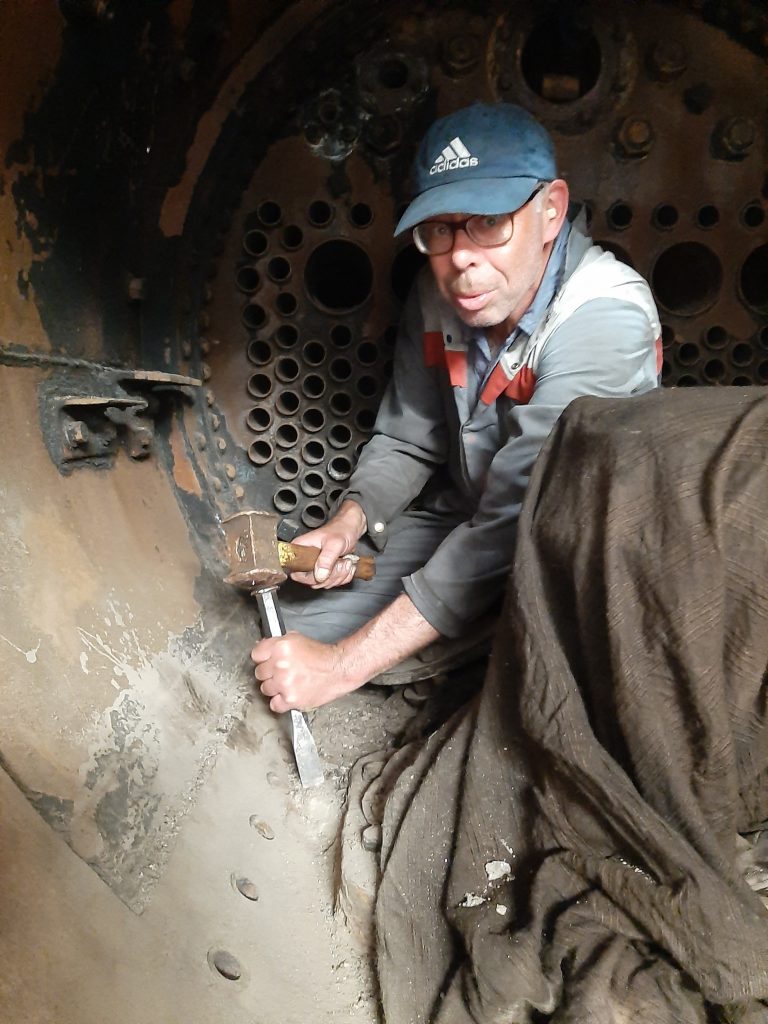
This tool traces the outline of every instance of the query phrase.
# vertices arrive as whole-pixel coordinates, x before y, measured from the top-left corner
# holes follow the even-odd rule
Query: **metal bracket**
[[[150,454],[153,446],[156,418],[162,410],[162,392],[173,392],[191,398],[191,388],[200,387],[203,381],[190,377],[157,371],[127,370],[99,366],[98,380],[75,380],[68,374],[68,391],[62,395],[61,381],[49,381],[41,397],[41,412],[45,438],[52,457],[62,471],[67,472],[79,465],[108,466],[122,447],[132,459],[142,459]]]

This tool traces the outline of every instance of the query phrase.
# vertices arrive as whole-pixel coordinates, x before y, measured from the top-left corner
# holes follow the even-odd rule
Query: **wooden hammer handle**
[[[321,549],[312,546],[298,545],[280,541],[278,545],[278,550],[280,565],[287,573],[298,572],[312,572]],[[367,581],[373,579],[375,575],[375,559],[370,556],[351,553],[345,557],[355,561],[355,568],[354,577]]]

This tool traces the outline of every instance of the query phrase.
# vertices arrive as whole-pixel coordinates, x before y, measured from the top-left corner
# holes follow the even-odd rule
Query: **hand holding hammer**
[[[279,542],[276,535],[277,517],[270,513],[254,511],[239,512],[223,521],[231,572],[225,581],[250,592],[258,602],[263,631],[265,638],[281,638],[285,632],[276,595],[277,587],[294,571],[312,571],[319,549]],[[305,717],[301,711],[286,705],[283,698],[270,691],[270,679],[262,681],[262,692],[271,697],[270,706],[277,711],[290,710],[293,746],[300,779],[304,787],[322,783],[323,773],[316,746]],[[354,575],[364,579],[371,579],[375,572],[373,559],[367,556],[346,555],[353,559]],[[319,662],[325,663],[328,659],[326,646],[294,633],[280,643],[289,644],[294,636],[298,643],[316,648]],[[282,701],[282,706],[275,706],[277,700]]]

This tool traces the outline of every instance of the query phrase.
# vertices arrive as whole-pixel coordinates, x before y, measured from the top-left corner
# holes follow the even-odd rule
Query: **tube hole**
[[[333,216],[333,209],[330,204],[322,200],[316,200],[310,204],[308,211],[308,219],[311,224],[316,227],[324,227],[329,224]]]
[[[299,408],[300,402],[299,396],[294,391],[286,389],[279,394],[276,401],[275,406],[279,414],[286,416],[294,415]]]
[[[332,412],[339,417],[346,416],[351,410],[352,406],[352,400],[350,395],[342,390],[331,395],[329,404]]]
[[[269,228],[274,227],[279,224],[282,218],[282,210],[278,203],[271,201],[264,201],[257,208],[257,216],[262,225]]]
[[[677,360],[680,365],[685,366],[691,366],[696,364],[700,357],[700,350],[698,345],[692,342],[686,342],[679,347],[677,355]]]
[[[546,13],[538,18],[522,49],[521,58],[521,70],[527,84],[539,97],[554,103],[572,102],[582,97],[595,87],[600,76],[602,61],[600,46],[585,15],[559,5],[556,13]]]
[[[335,487],[326,492],[326,502],[329,508],[332,508],[341,497],[343,493],[343,488]]]
[[[279,380],[285,383],[292,383],[299,375],[300,370],[298,362],[293,358],[289,356],[285,356],[278,359],[276,363],[275,372]]]
[[[307,464],[312,465],[322,462],[325,457],[325,447],[321,441],[314,439],[306,442],[302,448],[301,452],[302,458]]]
[[[633,211],[631,206],[624,202],[614,202],[608,210],[606,215],[609,226],[615,230],[625,230],[631,224],[633,216]]]
[[[324,394],[326,387],[326,381],[318,374],[308,374],[302,379],[301,387],[304,394],[307,398],[314,399],[320,398]]]
[[[294,489],[289,487],[279,488],[273,497],[273,503],[275,507],[279,512],[286,513],[290,512],[296,507],[298,500],[298,496]]]
[[[242,319],[245,326],[251,330],[256,330],[262,327],[266,321],[267,317],[266,311],[261,305],[254,303],[249,303],[244,308],[242,314]]]
[[[309,471],[305,474],[301,481],[300,485],[303,492],[309,496],[317,496],[323,492],[325,485],[325,478],[321,473]]]
[[[243,239],[243,247],[246,253],[254,257],[259,257],[266,252],[268,245],[268,238],[261,230],[250,230],[245,235]]]
[[[677,379],[677,387],[691,387],[698,386],[699,382],[695,376],[688,374],[684,374]]]
[[[289,225],[284,228],[282,234],[282,244],[285,249],[291,251],[297,250],[303,244],[304,238],[304,234],[301,228],[297,225]]]
[[[759,313],[768,313],[768,288],[766,284],[768,280],[768,245],[762,245],[756,249],[748,256],[743,265],[740,274],[740,287],[742,296],[747,305],[753,310]]]
[[[298,474],[300,468],[297,459],[292,456],[286,455],[278,459],[275,466],[275,472],[280,479],[285,480],[290,480],[295,478]]]
[[[701,207],[698,211],[696,217],[696,222],[699,227],[703,229],[710,229],[714,227],[718,224],[720,217],[718,209],[713,204],[708,204]]]
[[[675,205],[664,203],[658,205],[654,210],[652,216],[652,222],[655,227],[662,230],[670,230],[676,225],[679,219],[679,213]]]
[[[356,203],[351,208],[349,213],[350,221],[355,227],[362,228],[368,227],[373,222],[373,210],[367,203]]]
[[[373,270],[369,257],[358,244],[342,239],[337,239],[322,243],[310,255],[305,268],[305,283],[308,295],[315,305],[322,310],[334,313],[349,312],[359,307],[370,297],[373,283]]]
[[[236,285],[241,292],[248,293],[256,292],[260,282],[260,275],[254,266],[245,265],[238,268],[236,272]]]
[[[759,331],[758,336],[758,342],[761,347],[768,350],[768,326],[765,326]]]
[[[345,456],[341,455],[337,455],[329,461],[327,468],[329,476],[334,480],[339,481],[347,479],[351,473],[352,469],[351,461]]]
[[[292,293],[284,292],[277,295],[275,299],[275,305],[279,313],[283,316],[292,316],[296,311],[298,303],[296,298]]]
[[[373,342],[362,342],[357,350],[357,357],[361,364],[368,365],[375,363],[378,356],[378,348]]]
[[[750,203],[743,210],[741,216],[742,223],[749,228],[755,228],[761,226],[765,220],[765,212],[762,206],[758,203]]]
[[[332,360],[330,364],[329,371],[331,377],[334,381],[343,382],[349,379],[352,373],[352,367],[350,362],[345,358],[339,357]]]
[[[345,348],[351,343],[352,337],[352,331],[347,325],[341,324],[335,324],[330,331],[330,338],[333,344],[339,348]]]
[[[275,433],[275,440],[278,446],[282,448],[293,448],[297,443],[299,434],[297,429],[292,423],[284,423],[279,426]]]
[[[273,457],[273,449],[271,444],[265,440],[257,440],[252,442],[248,449],[248,456],[251,462],[258,466],[267,464]]]
[[[377,389],[377,382],[375,378],[371,376],[363,376],[358,379],[356,387],[359,394],[363,397],[369,398],[375,396]]]
[[[672,370],[671,365],[668,360],[664,360],[662,364],[661,379],[662,384],[668,383],[671,376]]]
[[[272,357],[272,350],[271,345],[267,341],[260,339],[254,339],[249,343],[247,351],[249,360],[256,365],[261,366],[267,364]]]
[[[301,514],[302,523],[310,529],[316,528],[320,526],[325,522],[326,516],[325,510],[319,503],[314,502],[307,504]]]
[[[675,333],[673,328],[667,324],[663,324],[661,329],[662,347],[665,349],[669,348],[675,340]]]
[[[747,387],[752,386],[753,382],[748,376],[742,375],[737,375],[732,378],[731,386],[742,387]],[[768,378],[767,380],[762,382],[763,383],[768,382]]]
[[[365,433],[370,433],[375,425],[376,415],[374,411],[369,409],[360,409],[355,416],[355,423],[358,429]]]
[[[757,368],[757,379],[760,384],[768,384],[768,361],[762,361]]]
[[[250,376],[247,385],[247,390],[253,397],[262,399],[266,397],[271,393],[273,384],[270,376],[264,373],[256,373]]]
[[[310,407],[302,414],[301,423],[304,429],[308,432],[313,433],[322,430],[325,425],[325,416],[322,410],[316,407]]]
[[[710,359],[705,364],[703,370],[703,375],[705,380],[712,383],[719,383],[724,379],[726,371],[725,364],[719,359]]]
[[[277,283],[283,283],[290,279],[291,275],[291,266],[288,260],[281,256],[271,258],[267,265],[267,273],[271,280]]]
[[[752,362],[754,355],[752,348],[748,343],[742,342],[734,346],[731,352],[731,359],[734,366],[743,367],[747,366]]]
[[[326,357],[326,350],[324,345],[318,341],[314,340],[306,343],[302,352],[304,360],[307,364],[314,367],[322,364]]]
[[[299,337],[299,331],[293,324],[284,324],[279,326],[275,332],[275,340],[280,347],[286,349],[292,347],[297,341]]]
[[[267,409],[263,407],[254,407],[248,413],[246,417],[247,426],[254,432],[261,432],[266,430],[271,426],[273,419],[271,412]]]
[[[699,243],[688,243],[675,244],[660,255],[652,271],[653,290],[660,304],[673,313],[683,316],[693,316],[709,308],[717,299],[721,289],[723,273],[719,258],[711,249]]]
[[[328,440],[331,446],[335,448],[340,449],[347,447],[351,443],[352,437],[352,432],[348,426],[344,424],[335,424],[330,430],[328,434]]]
[[[725,348],[728,342],[729,335],[725,328],[719,325],[714,325],[706,330],[705,335],[705,343],[709,348],[717,350]]]

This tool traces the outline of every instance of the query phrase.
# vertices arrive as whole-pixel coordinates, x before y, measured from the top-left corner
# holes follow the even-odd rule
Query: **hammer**
[[[249,510],[235,514],[222,521],[227,544],[230,573],[224,581],[250,592],[257,600],[264,636],[283,636],[285,630],[276,595],[277,587],[287,579],[288,572],[311,571],[320,552],[319,548],[290,544],[278,541],[276,533],[278,517],[268,512]],[[323,780],[323,772],[316,745],[304,713],[291,709],[292,743],[301,785],[307,787],[319,785]],[[355,561],[355,576],[364,579],[371,579],[376,571],[373,557],[349,554],[343,557]]]

